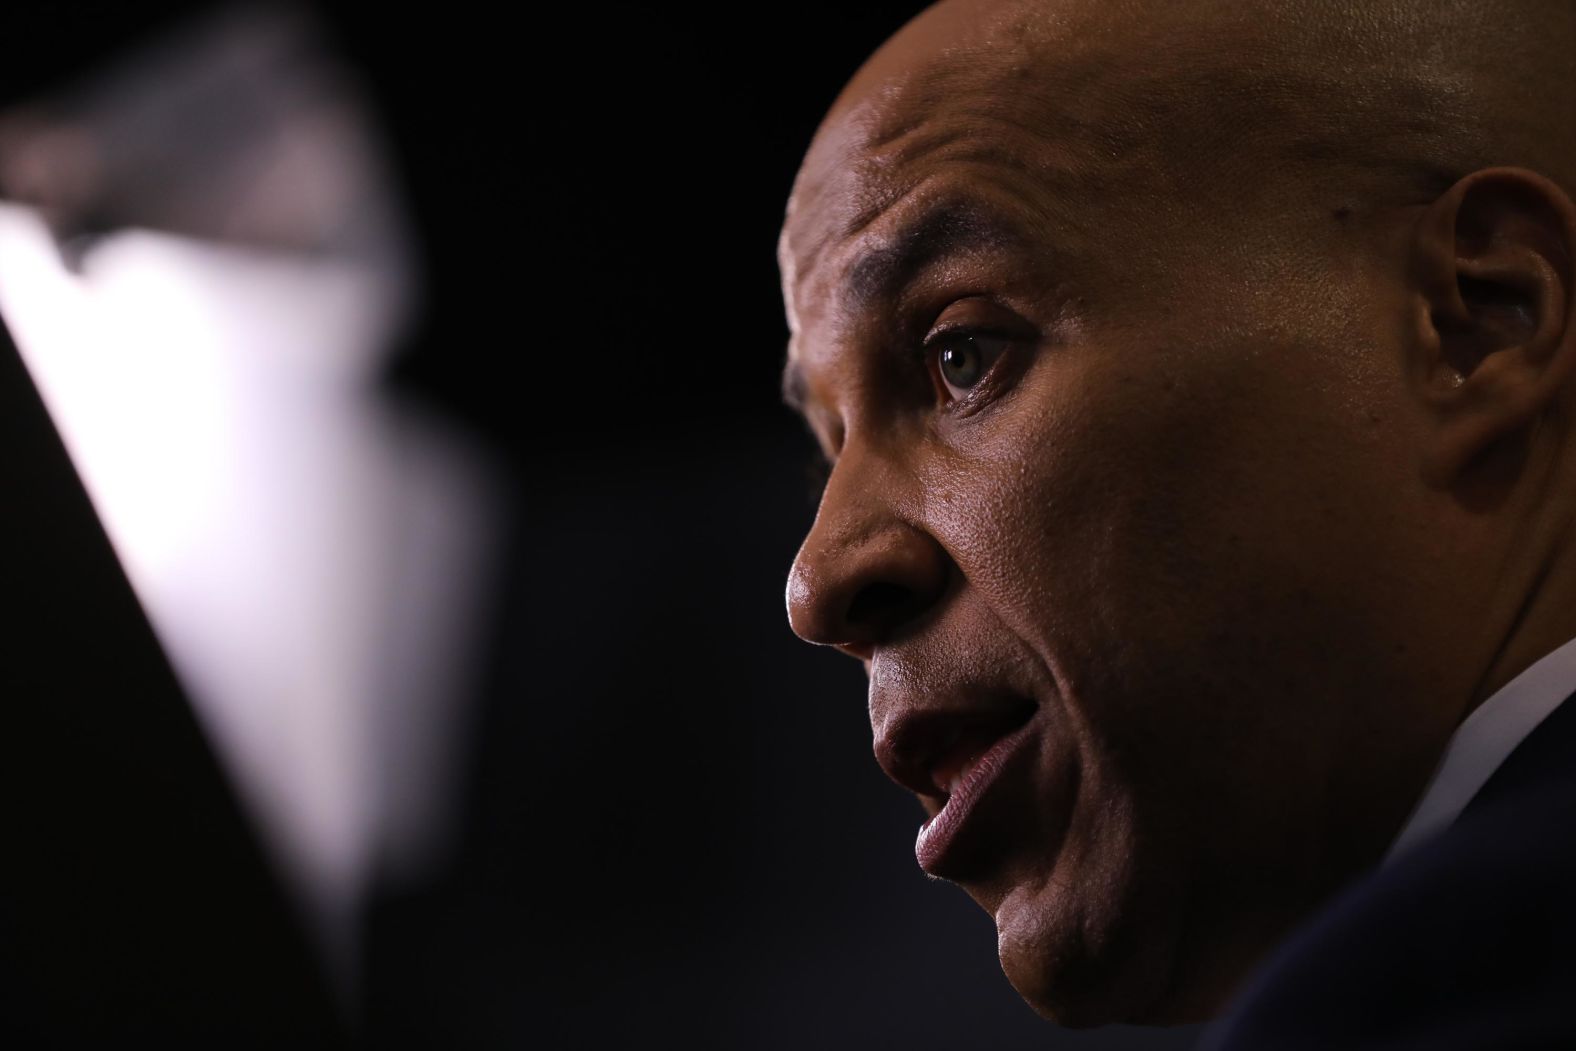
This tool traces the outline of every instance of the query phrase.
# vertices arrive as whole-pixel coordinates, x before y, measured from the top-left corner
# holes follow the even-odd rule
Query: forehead
[[[1155,178],[1155,142],[1114,143],[1129,135],[1118,118],[1110,96],[1124,75],[1113,63],[1101,60],[1094,47],[1068,48],[1053,60],[1010,36],[1007,41],[948,49],[943,55],[899,71],[835,109],[819,132],[797,179],[778,248],[791,336],[786,383],[802,388],[807,329],[818,329],[817,343],[825,342],[827,323],[849,322],[896,291],[891,278],[930,262],[965,253],[1016,251],[1021,258],[1055,252],[1073,258],[1094,227],[1092,206],[1097,200],[1130,199]],[[790,404],[802,403],[804,390],[785,389]]]
[[[1191,19],[1151,13],[1135,21],[1124,4],[996,4],[985,14],[958,21],[958,14],[975,8],[946,3],[925,13],[884,47],[851,82],[819,129],[795,183],[779,247],[786,292],[800,291],[845,246],[902,202],[949,179],[954,187],[995,186],[1042,214],[1076,220],[1098,207],[1155,195],[1184,156],[1199,150],[1192,140],[1198,99],[1221,87],[1214,70],[1224,60],[1220,35],[1194,7]]]
[[[860,293],[894,256],[936,259],[1013,244],[1020,252],[997,272],[1012,271],[1026,255],[1061,279],[1082,310],[1124,310],[1171,295],[1187,297],[1187,284],[1229,255],[1247,262],[1267,252],[1313,252],[1313,230],[1322,213],[1306,158],[1328,153],[1317,114],[1340,94],[1297,35],[1277,28],[1276,9],[1207,0],[1185,3],[1046,1],[973,22],[936,23],[918,35],[910,25],[866,64],[826,116],[795,182],[778,248],[790,334],[785,394],[816,397],[815,376],[856,359],[857,324],[892,320],[866,308],[896,304]],[[923,236],[912,235],[928,209],[950,214]]]
[[[838,112],[820,130],[796,181],[779,245],[783,264],[802,279],[900,205],[922,195],[966,195],[969,188],[1009,182],[1025,204],[1052,201],[1049,184],[1068,181],[1087,166],[1088,159],[1076,157],[1076,139],[1030,114],[1032,102],[1012,92],[1012,78],[1002,79],[1003,70],[1012,66],[1002,55],[982,54],[975,59],[963,54],[909,73],[876,94]]]
[[[933,7],[880,50],[844,91],[818,132],[795,183],[778,249],[791,330],[796,334],[824,306],[836,300],[860,239],[879,235],[892,216],[928,195],[970,193],[1010,200],[1054,231],[1059,249],[1115,258],[1114,237],[1146,238],[1145,252],[1163,235],[1184,244],[1206,225],[1256,224],[1253,212],[1287,189],[1301,192],[1306,158],[1328,150],[1316,116],[1338,94],[1299,36],[1277,25],[1276,9],[1206,0],[1186,3],[1068,1],[1020,4],[990,4],[988,16],[958,18],[962,2]]]

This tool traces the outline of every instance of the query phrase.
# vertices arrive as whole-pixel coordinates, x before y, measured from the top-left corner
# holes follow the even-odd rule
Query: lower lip
[[[977,761],[963,780],[950,795],[943,809],[920,828],[915,845],[916,858],[921,869],[932,875],[938,875],[962,830],[983,799],[1013,756],[1030,739],[1033,720],[1000,739]]]

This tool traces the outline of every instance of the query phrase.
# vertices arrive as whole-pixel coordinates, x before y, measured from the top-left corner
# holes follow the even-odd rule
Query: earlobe
[[[1421,469],[1428,484],[1446,489],[1460,483],[1473,466],[1507,440],[1522,436],[1566,395],[1576,357],[1576,318],[1573,314],[1572,254],[1576,244],[1576,209],[1563,189],[1543,176],[1524,169],[1494,168],[1477,171],[1458,181],[1426,210],[1416,229],[1411,250],[1417,313],[1409,380],[1431,423]]]

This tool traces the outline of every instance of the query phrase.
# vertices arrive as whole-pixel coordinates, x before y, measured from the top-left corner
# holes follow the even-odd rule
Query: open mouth
[[[1004,769],[1032,737],[1033,704],[1013,712],[1010,720],[961,727],[950,742],[938,750],[927,772],[932,790],[921,793],[921,801],[930,816],[919,831],[916,843],[916,857],[923,870],[939,876],[954,867],[949,859],[958,853],[958,844],[973,815],[980,810]]]
[[[920,794],[938,799],[942,805],[967,779],[973,770],[998,741],[1020,728],[1032,718],[1036,707],[1027,699],[1023,704],[989,719],[956,719],[945,734],[933,737],[927,750],[928,760],[925,764],[925,783]]]

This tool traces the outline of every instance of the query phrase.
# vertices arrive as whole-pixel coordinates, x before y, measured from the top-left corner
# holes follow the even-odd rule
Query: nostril
[[[847,610],[846,621],[851,628],[860,629],[861,635],[888,630],[911,616],[915,602],[914,593],[904,586],[888,582],[873,582],[861,588]]]
[[[791,568],[786,596],[791,627],[804,641],[841,648],[845,652],[868,660],[873,647],[888,641],[940,598],[951,576],[945,550],[925,531],[889,517],[873,520],[869,505],[833,501],[823,505]]]

